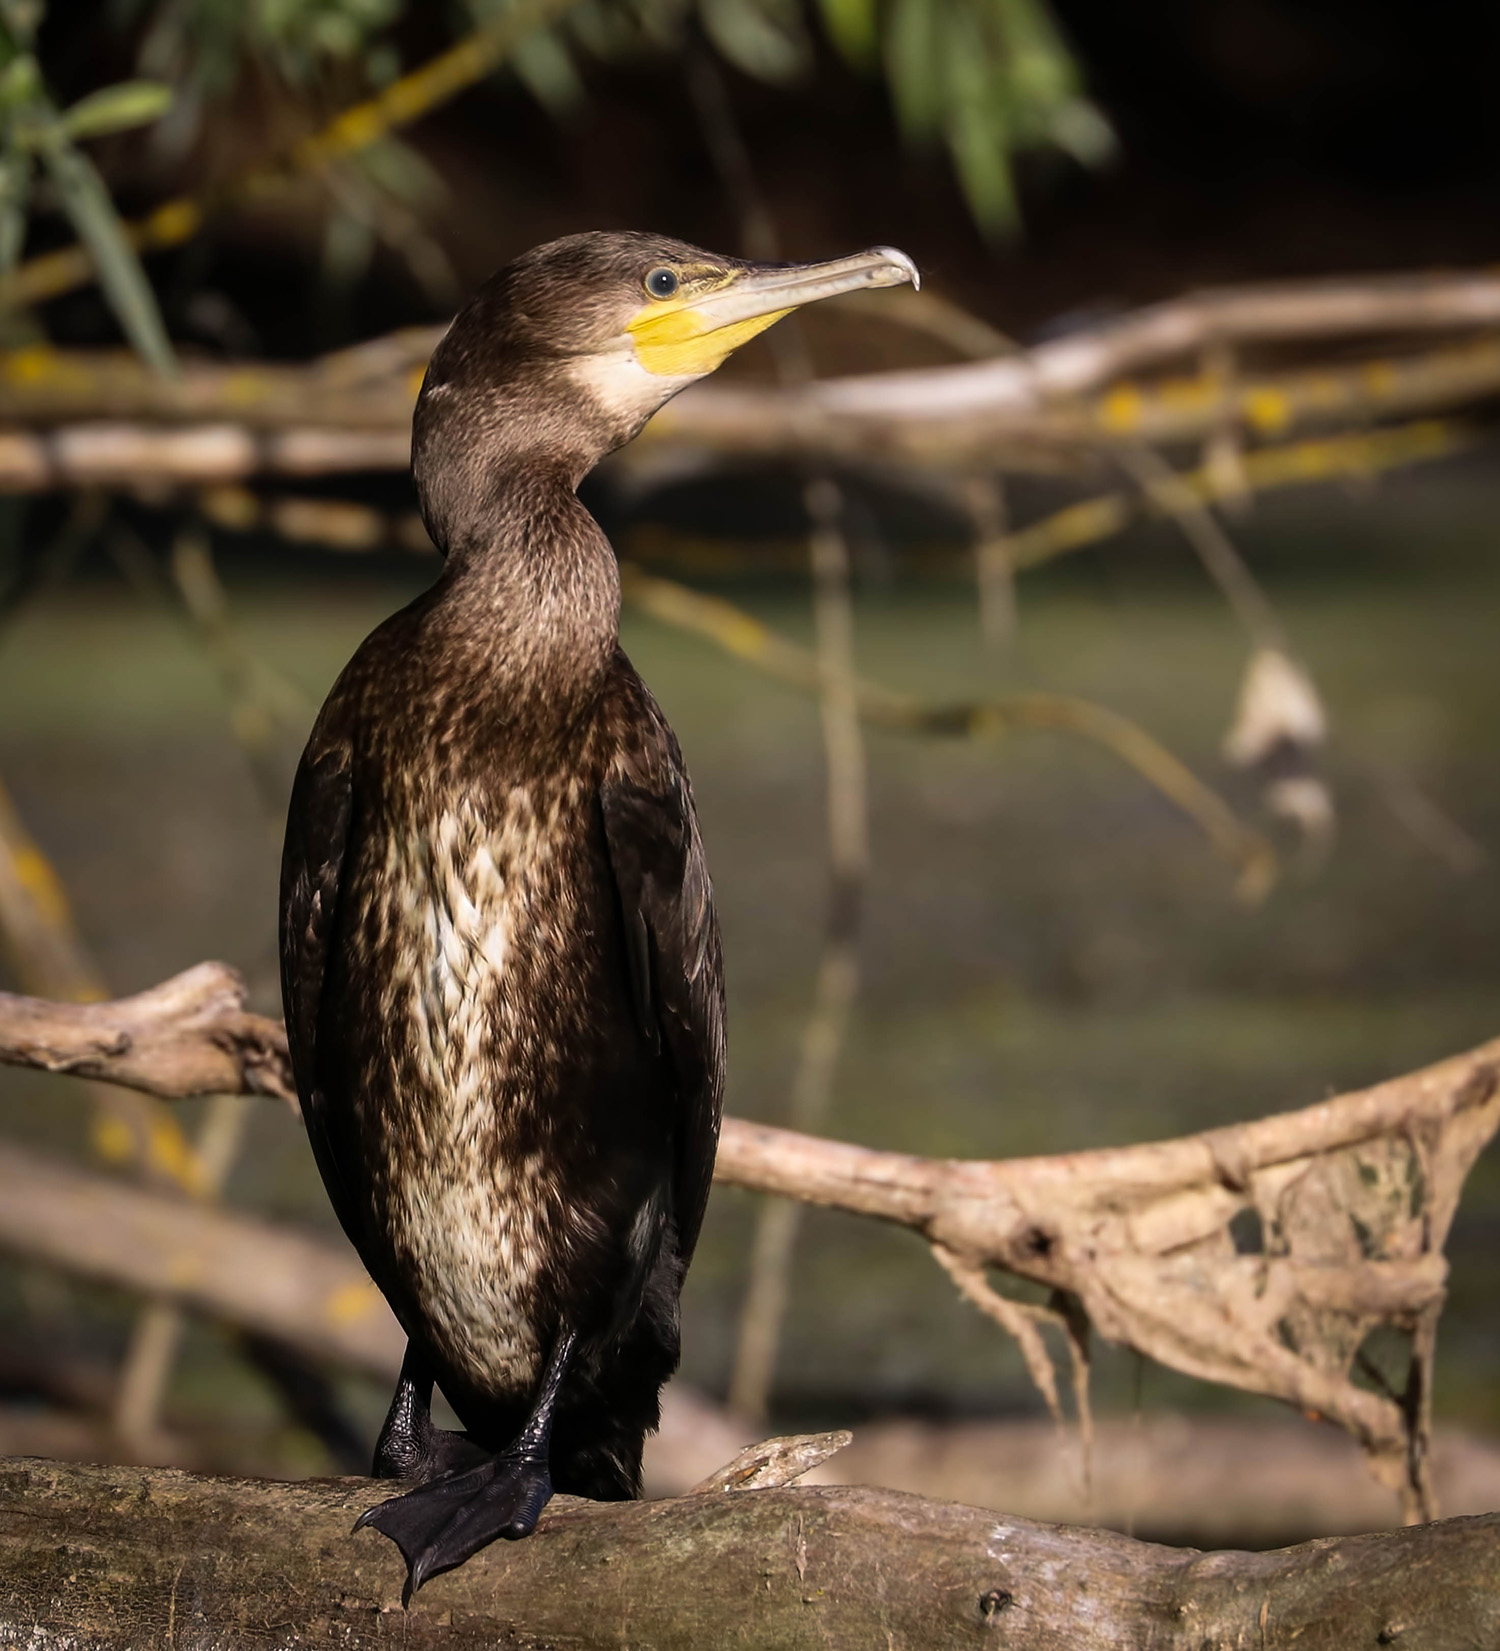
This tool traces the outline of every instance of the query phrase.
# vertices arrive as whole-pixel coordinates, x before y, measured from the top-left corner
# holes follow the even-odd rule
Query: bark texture
[[[564,1651],[707,1651],[712,1648],[926,1651],[992,1646],[1014,1651],[1334,1651],[1467,1651],[1500,1643],[1500,1516],[1491,1515],[1259,1554],[1168,1549],[1105,1532],[1037,1524],[865,1487],[808,1487],[698,1495],[668,1502],[599,1505],[558,1498],[529,1542],[496,1546],[425,1588],[407,1613],[399,1606],[403,1567],[394,1547],[371,1532],[350,1535],[353,1519],[385,1490],[366,1480],[277,1483],[196,1477],[176,1471],[80,1466],[13,1460],[0,1465],[0,1644],[40,1651],[198,1651],[302,1645],[547,1648]]]

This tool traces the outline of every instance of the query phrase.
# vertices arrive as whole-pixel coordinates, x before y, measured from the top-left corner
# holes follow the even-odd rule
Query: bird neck
[[[618,565],[609,540],[575,494],[572,467],[538,460],[509,467],[486,488],[485,508],[447,546],[440,604],[448,619],[446,643],[469,656],[467,670],[498,688],[512,716],[529,707],[547,718],[566,717],[596,697],[618,644],[620,593]]]

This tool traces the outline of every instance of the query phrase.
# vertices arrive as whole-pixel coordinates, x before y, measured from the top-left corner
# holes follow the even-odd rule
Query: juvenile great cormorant
[[[619,572],[609,542],[574,494],[579,481],[665,402],[783,314],[816,298],[918,278],[905,255],[882,248],[823,265],[754,265],[646,234],[585,234],[539,247],[498,272],[462,311],[433,355],[415,411],[412,464],[425,524],[447,561],[434,586],[368,637],[337,681],[312,732],[292,793],[282,872],[282,986],[297,1086],[314,1155],[340,1222],[410,1338],[398,1386],[376,1449],[375,1474],[417,1484],[361,1519],[395,1539],[408,1563],[408,1592],[498,1537],[528,1536],[554,1489],[600,1500],[637,1496],[643,1436],[659,1421],[659,1389],[678,1363],[678,1297],[709,1194],[725,1067],[719,935],[688,780],[674,735],[618,645]],[[464,1435],[437,1429],[428,1411],[436,1381],[463,1422]]]

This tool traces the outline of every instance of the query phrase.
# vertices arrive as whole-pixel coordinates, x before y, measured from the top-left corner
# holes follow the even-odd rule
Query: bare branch
[[[995,1267],[1075,1297],[1098,1333],[1199,1378],[1273,1396],[1338,1423],[1362,1443],[1383,1483],[1408,1487],[1410,1512],[1422,1509],[1425,1433],[1421,1397],[1431,1379],[1432,1319],[1445,1294],[1444,1246],[1466,1172],[1500,1123],[1500,1039],[1424,1070],[1294,1112],[1164,1142],[1005,1162],[942,1160],[887,1152],[726,1119],[715,1173],[720,1181],[906,1225],[971,1268]],[[203,965],[135,999],[81,1008],[0,995],[0,1060],[120,1078],[166,1096],[239,1087],[290,1098],[284,1041],[276,1024],[245,1014],[238,979],[221,966]],[[147,1194],[34,1163],[11,1150],[0,1183],[0,1245],[80,1270],[151,1290],[288,1335],[287,1320],[265,1305],[258,1280],[247,1284],[237,1258],[272,1243],[270,1228],[247,1240],[229,1217],[157,1199],[172,1214],[148,1219]],[[1355,1385],[1350,1371],[1367,1334],[1385,1324],[1414,1338],[1409,1404]],[[317,1345],[330,1346],[329,1304],[350,1281],[351,1256],[335,1284],[300,1250],[283,1265],[324,1281],[306,1320]],[[1257,1243],[1237,1243],[1230,1224],[1249,1211],[1260,1228]],[[146,1247],[110,1241],[128,1228]]]
[[[1200,441],[1240,429],[1264,438],[1464,405],[1500,388],[1500,340],[1482,333],[1394,353],[1384,339],[1494,326],[1500,315],[1500,277],[1473,274],[1248,288],[1187,296],[1001,358],[781,387],[708,383],[689,390],[659,413],[622,465],[649,463],[660,446],[798,459],[892,460],[966,471],[991,463],[1056,465],[1059,458],[1118,442]],[[406,468],[410,416],[423,362],[439,331],[415,328],[306,365],[185,363],[180,379],[163,383],[123,353],[27,349],[0,357],[0,489],[20,492],[64,486],[196,486],[267,475]],[[1335,344],[1352,337],[1372,340],[1372,353],[1295,367],[1247,368],[1230,376],[1203,366],[1205,347],[1214,343]],[[1178,359],[1194,361],[1194,372],[1165,376]]]
[[[170,1099],[217,1093],[266,1094],[297,1105],[284,1030],[278,1023],[244,1012],[245,985],[237,972],[220,963],[202,963],[134,997],[80,1006],[0,992],[0,1062],[102,1079]]]
[[[772,1438],[746,1448],[727,1464],[693,1487],[689,1495],[774,1488],[790,1484],[819,1467],[852,1442],[853,1434],[846,1429],[817,1434]]]
[[[311,1353],[388,1378],[398,1370],[406,1338],[352,1250],[176,1196],[148,1191],[109,1177],[76,1169],[8,1144],[0,1149],[0,1248],[106,1284],[142,1292],[293,1343]]]

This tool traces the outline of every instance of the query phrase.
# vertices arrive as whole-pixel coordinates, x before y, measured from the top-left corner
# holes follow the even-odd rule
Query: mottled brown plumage
[[[318,719],[294,786],[282,874],[283,985],[294,1066],[312,1147],[340,1220],[410,1337],[406,1366],[377,1452],[376,1471],[420,1484],[369,1515],[407,1554],[411,1587],[500,1535],[527,1535],[552,1488],[604,1499],[638,1495],[641,1446],[678,1355],[677,1299],[708,1195],[724,1081],[723,990],[717,925],[686,772],[670,728],[618,645],[619,576],[610,546],[573,491],[581,477],[671,394],[716,362],[725,317],[744,333],[806,273],[761,270],[658,237],[594,234],[538,248],[495,276],[462,313],[433,357],[414,420],[413,467],[426,523],[447,561],[434,587],[371,634],[340,677]],[[435,1379],[465,1423],[466,1437],[440,1433],[427,1415]],[[832,266],[846,286],[868,284],[899,255],[866,255],[859,280]]]

